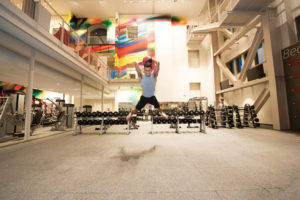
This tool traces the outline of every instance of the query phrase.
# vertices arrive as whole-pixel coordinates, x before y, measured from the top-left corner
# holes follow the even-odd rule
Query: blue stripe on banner
[[[111,72],[110,73],[110,78],[113,79],[115,78],[115,71]]]
[[[131,42],[118,45],[118,48],[122,48],[137,44],[146,39],[142,39],[140,40]]]

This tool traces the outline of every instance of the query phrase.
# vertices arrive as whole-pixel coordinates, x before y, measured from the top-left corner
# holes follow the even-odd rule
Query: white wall
[[[33,85],[34,89],[44,90],[69,94],[79,96],[80,92],[80,81],[73,78],[48,67],[43,64],[36,62],[34,72],[34,80]],[[0,81],[10,82],[12,83],[24,85],[25,87],[28,85],[28,81],[29,59],[6,48],[0,46]],[[83,88],[83,94],[91,96],[100,96],[101,92],[95,88],[85,84]],[[65,65],[61,67],[66,67]]]
[[[254,105],[253,104],[265,87],[268,87],[268,83],[263,83],[265,84],[261,84],[245,88],[240,89],[230,92],[224,93],[224,98],[225,104],[229,105],[233,105],[234,104],[240,106],[238,107],[242,107],[246,104]],[[258,116],[260,123],[267,124],[271,124],[273,123],[272,114],[272,107],[270,101],[270,97],[259,112]]]
[[[208,98],[208,104],[211,105],[209,104],[215,105],[215,100],[216,102],[215,95],[215,91],[214,74],[213,59],[211,42],[211,35],[207,35],[202,42],[199,47],[200,55],[200,70],[199,79],[201,83],[201,95]]]
[[[83,99],[83,105],[91,105],[92,107],[92,111],[102,111],[101,108],[102,103],[101,99]],[[103,104],[103,111],[108,111],[108,108],[111,111],[115,111],[115,106],[114,99],[104,99]],[[75,98],[75,107],[78,108],[80,104],[80,100],[79,98]]]
[[[287,47],[297,42],[297,37],[295,21],[294,18],[300,15],[300,1],[298,0],[276,0],[274,4],[277,5],[277,9],[276,13],[277,19],[277,29],[281,34],[281,43],[282,49]]]
[[[155,22],[155,38],[156,58],[160,61],[161,65],[157,83],[156,88],[156,94],[158,101],[162,102],[171,101],[187,101],[189,92],[188,67],[188,62],[186,42],[186,26],[172,26],[170,22]]]
[[[199,44],[191,48],[196,47],[200,52],[200,68],[189,68],[188,63],[188,48],[186,40],[186,26],[173,26],[168,22],[155,22],[156,57],[161,63],[160,70],[156,88],[156,95],[159,101],[163,102],[166,101],[180,101],[187,102],[190,94],[189,87],[189,82],[200,82],[201,86],[201,95],[208,97],[209,103],[214,104],[215,100],[214,77],[213,62],[211,44],[211,38],[208,34],[199,47]]]

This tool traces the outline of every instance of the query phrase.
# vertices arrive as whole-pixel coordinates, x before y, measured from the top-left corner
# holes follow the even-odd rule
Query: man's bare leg
[[[168,119],[168,115],[167,115],[163,112],[161,108],[158,108],[159,111],[161,116],[165,119]]]
[[[134,109],[127,115],[126,120],[129,121],[133,113],[134,114],[135,114],[139,111],[136,109]]]

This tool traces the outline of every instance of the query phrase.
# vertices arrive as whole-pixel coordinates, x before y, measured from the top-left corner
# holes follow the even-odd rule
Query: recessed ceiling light
[[[78,6],[79,6],[79,3],[76,1],[71,1],[73,5]]]

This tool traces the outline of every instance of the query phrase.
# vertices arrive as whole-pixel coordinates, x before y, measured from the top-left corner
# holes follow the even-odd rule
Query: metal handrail
[[[47,0],[43,0],[55,13],[60,19],[61,17],[62,22],[63,22],[62,26],[63,28],[65,23],[70,29],[73,33],[75,33],[79,40],[80,38],[83,42],[84,41],[76,32],[64,19],[58,12],[57,14],[57,12],[50,4]]]
[[[56,15],[61,19],[63,23],[61,27],[62,27],[61,40],[62,42],[63,38],[64,30],[63,32],[64,24],[66,24],[70,29],[70,31],[76,35],[78,39],[77,38],[77,42],[76,46],[78,47],[80,43],[80,41],[82,41],[85,43],[82,45],[87,46],[88,46],[87,44],[76,32],[64,19],[50,4],[47,0],[43,0]],[[90,58],[91,56],[91,47],[89,47],[88,54],[88,64],[92,63],[91,62]],[[99,59],[103,66],[106,66],[106,70],[108,73],[108,68],[107,63],[105,63],[101,58]],[[105,77],[100,71],[97,71],[97,73],[101,74],[103,77],[108,79],[109,76]],[[77,54],[79,54],[79,50],[77,48]],[[99,56],[96,57],[99,58]],[[95,67],[97,67],[96,65]]]

